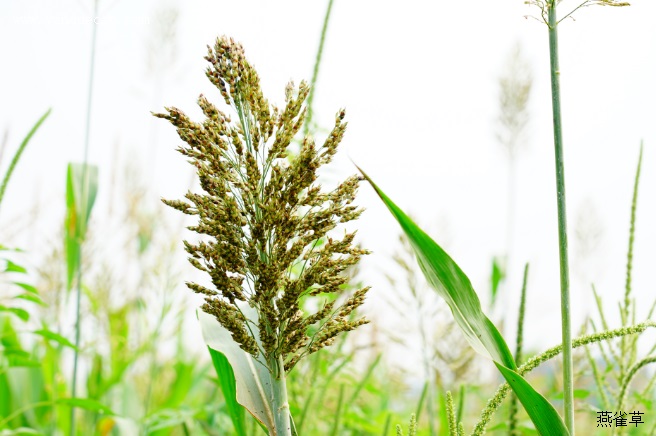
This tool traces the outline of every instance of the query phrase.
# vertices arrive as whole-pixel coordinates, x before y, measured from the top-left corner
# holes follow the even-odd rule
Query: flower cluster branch
[[[559,23],[570,17],[578,10],[584,7],[595,6],[606,6],[619,7],[630,6],[630,3],[624,1],[614,0],[585,0],[557,21]],[[541,19],[544,23],[548,25],[548,12],[549,8],[559,5],[563,0],[526,0],[525,4],[538,7],[540,9]]]

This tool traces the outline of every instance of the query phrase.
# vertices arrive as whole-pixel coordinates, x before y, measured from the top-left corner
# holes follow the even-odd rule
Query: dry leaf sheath
[[[202,236],[198,243],[184,242],[190,264],[210,275],[213,286],[209,288],[196,283],[186,283],[190,289],[205,296],[204,311],[214,316],[243,349],[267,365],[274,376],[279,374],[279,361],[288,372],[302,357],[331,344],[339,333],[352,330],[368,321],[349,316],[363,302],[368,288],[359,289],[340,306],[332,298],[315,313],[307,314],[301,309],[300,300],[307,295],[341,294],[348,279],[344,272],[348,267],[355,265],[366,251],[353,244],[355,233],[344,233],[340,240],[329,236],[338,225],[357,219],[363,210],[352,204],[360,181],[354,175],[327,193],[317,183],[317,169],[331,162],[345,131],[344,110],[337,112],[334,127],[321,147],[309,137],[303,139],[298,154],[288,160],[288,147],[303,125],[306,112],[304,102],[310,90],[304,81],[297,89],[291,82],[286,89],[286,104],[282,111],[272,105],[263,96],[258,75],[246,59],[241,45],[226,37],[221,37],[208,50],[206,75],[219,90],[226,104],[233,109],[236,122],[201,95],[197,101],[206,118],[202,123],[196,123],[175,107],[166,108],[167,113],[154,115],[171,121],[184,143],[178,150],[196,167],[203,193],[187,193],[184,200],[162,200],[168,205],[186,214],[199,216],[197,224],[188,228]],[[247,319],[241,309],[245,303],[257,310],[258,320]],[[308,328],[314,325],[314,333],[310,338]]]

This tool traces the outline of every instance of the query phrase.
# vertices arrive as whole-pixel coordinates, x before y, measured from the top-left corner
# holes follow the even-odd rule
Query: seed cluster
[[[317,169],[332,161],[346,128],[343,109],[337,113],[334,126],[324,143],[319,147],[310,136],[303,139],[297,156],[289,157],[288,148],[304,123],[306,111],[304,104],[310,89],[304,81],[296,88],[292,82],[286,87],[286,106],[281,110],[272,105],[263,96],[258,75],[246,59],[241,45],[226,37],[219,37],[205,58],[209,63],[206,74],[238,118],[236,122],[201,95],[197,101],[206,118],[202,123],[196,123],[176,107],[166,107],[166,112],[154,115],[172,122],[184,144],[178,149],[196,168],[203,194],[187,193],[184,200],[162,200],[168,205],[186,214],[198,216],[198,223],[188,228],[202,236],[199,242],[184,242],[190,263],[196,268],[209,274],[213,285],[211,289],[196,283],[186,283],[192,291],[205,295],[204,311],[214,316],[232,335],[241,348],[255,357],[261,356],[268,365],[281,359],[287,372],[304,356],[331,344],[339,333],[352,330],[368,321],[353,318],[352,312],[363,303],[368,287],[357,290],[340,306],[333,297],[313,314],[304,313],[300,305],[303,297],[343,293],[348,280],[344,270],[356,264],[367,251],[352,244],[356,233],[347,233],[340,239],[333,239],[331,231],[341,224],[357,219],[363,210],[352,204],[358,187],[358,177],[352,176],[331,191],[325,193],[317,182]],[[245,303],[257,310],[258,319],[248,319],[240,309]],[[307,330],[312,326],[314,333],[310,338]]]

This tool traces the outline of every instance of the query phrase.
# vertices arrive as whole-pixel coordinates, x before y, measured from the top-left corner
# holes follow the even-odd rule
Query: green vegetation
[[[182,200],[162,200],[192,220],[171,224],[162,216],[157,192],[151,192],[132,168],[112,178],[123,208],[96,217],[102,198],[98,167],[88,163],[92,86],[88,92],[84,160],[67,166],[61,244],[43,247],[42,263],[33,264],[32,253],[0,244],[0,436],[25,435],[317,435],[448,436],[496,434],[560,435],[587,434],[655,435],[656,373],[656,345],[643,340],[655,327],[656,302],[636,302],[632,285],[638,194],[644,154],[640,146],[631,202],[624,292],[618,299],[619,327],[607,322],[607,304],[592,287],[598,315],[585,321],[578,336],[571,332],[564,162],[557,30],[562,21],[587,5],[627,6],[615,0],[586,0],[559,18],[555,0],[530,0],[548,29],[557,191],[559,252],[562,344],[543,351],[527,350],[527,308],[532,300],[528,263],[524,266],[520,298],[500,318],[493,315],[507,289],[506,278],[519,272],[509,270],[517,153],[525,141],[532,77],[516,50],[508,75],[501,78],[499,142],[509,153],[508,253],[492,260],[490,306],[483,304],[466,273],[451,256],[373,181],[363,170],[328,190],[320,185],[318,171],[331,164],[346,130],[345,111],[339,110],[323,141],[314,142],[320,131],[313,102],[334,2],[328,0],[310,84],[287,84],[282,108],[264,98],[258,74],[239,43],[223,35],[208,50],[206,75],[224,99],[220,106],[201,95],[197,101],[205,118],[198,123],[173,106],[153,115],[171,122],[183,142],[178,150],[195,169],[196,181]],[[401,274],[387,276],[394,293],[388,307],[405,320],[407,330],[398,336],[373,322],[367,331],[358,327],[370,322],[358,313],[371,291],[361,278],[358,261],[369,252],[354,241],[360,214],[355,195],[363,180],[373,189],[401,228],[393,260]],[[417,339],[422,357],[414,363],[420,382],[410,386],[407,375],[388,364],[390,340]],[[48,110],[34,125],[16,149],[0,184],[0,210],[7,210],[3,197],[33,135],[47,135]],[[641,427],[595,428],[604,411],[645,412]],[[504,324],[517,310],[517,334],[513,344],[504,339]],[[189,293],[177,293],[180,282],[205,299],[200,309],[192,306]],[[96,30],[92,37],[90,84],[94,77]],[[180,266],[181,245],[194,269]],[[125,231],[109,236],[114,220]],[[198,338],[189,338],[189,323],[197,327]],[[488,367],[498,378],[482,375]]]

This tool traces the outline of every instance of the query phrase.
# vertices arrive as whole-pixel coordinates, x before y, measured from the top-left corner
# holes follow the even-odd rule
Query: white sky
[[[494,136],[499,76],[514,42],[520,41],[535,76],[531,105],[530,143],[519,161],[515,246],[510,289],[517,294],[522,263],[531,261],[526,341],[537,346],[554,345],[560,338],[557,240],[546,26],[524,15],[539,13],[519,0],[407,1],[335,0],[314,106],[322,126],[330,127],[335,111],[345,106],[350,124],[338,165],[340,177],[353,173],[347,154],[366,170],[386,193],[442,242],[471,279],[482,298],[487,298],[491,257],[504,252],[506,213],[506,159]],[[612,309],[623,294],[630,200],[640,141],[645,142],[634,271],[635,294],[644,305],[656,294],[650,276],[656,257],[656,148],[656,2],[636,0],[630,8],[591,7],[583,9],[560,26],[561,63],[569,224],[571,232],[572,302],[575,328],[591,310],[591,279]],[[200,92],[217,101],[219,95],[204,76],[206,46],[223,33],[241,41],[251,62],[257,67],[270,100],[281,104],[286,81],[310,78],[326,1],[154,1],[100,0],[90,159],[101,166],[100,195],[95,213],[101,215],[109,181],[107,168],[118,145],[122,154],[136,160],[156,196],[178,198],[186,191],[189,178],[188,166],[175,150],[179,140],[171,127],[149,114],[171,104],[198,116],[195,101]],[[39,229],[23,236],[23,247],[38,252],[40,238],[52,239],[63,215],[66,162],[82,160],[91,28],[91,1],[0,0],[0,129],[11,132],[1,169],[28,129],[49,106],[53,112],[29,147],[9,187],[0,220],[3,226],[20,217],[35,201],[42,204]],[[373,286],[368,307],[379,307],[381,294],[392,292],[382,274],[391,267],[390,255],[396,248],[397,225],[368,186],[362,185],[360,203],[368,209],[360,222],[362,244],[376,252],[363,262],[364,279]],[[147,73],[147,43],[156,31],[154,12],[164,7],[178,7],[181,15],[176,35],[177,56],[173,63],[164,62],[156,75]],[[579,247],[574,233],[578,216],[587,212],[603,230],[603,237],[593,256],[582,261],[576,254]],[[579,3],[566,0],[559,7],[564,12]],[[515,303],[502,309],[515,313]]]

